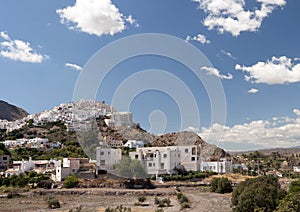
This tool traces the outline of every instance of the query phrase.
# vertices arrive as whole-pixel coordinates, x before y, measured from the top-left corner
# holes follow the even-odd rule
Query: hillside
[[[25,117],[29,114],[23,109],[10,104],[4,101],[0,100],[0,119],[5,119],[9,121],[13,121],[24,118]]]

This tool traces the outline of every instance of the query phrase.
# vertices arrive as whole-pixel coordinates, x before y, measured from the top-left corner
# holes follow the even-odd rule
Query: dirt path
[[[4,198],[0,198],[0,212],[16,212],[20,211],[24,212],[61,211],[68,211],[77,207],[82,206],[82,211],[87,212],[103,211],[108,207],[114,207],[121,205],[132,208],[132,212],[153,212],[157,209],[157,205],[154,204],[154,198],[157,197],[160,199],[166,198],[170,198],[171,202],[171,207],[165,207],[163,211],[172,212],[180,211],[181,207],[177,200],[175,188],[160,188],[152,190],[141,190],[119,189],[108,189],[67,189],[43,190],[26,193],[23,197],[10,199]],[[203,192],[196,188],[187,188],[182,190],[185,195],[191,200],[191,208],[183,210],[185,212],[191,211],[192,212],[210,211],[215,212],[223,211],[225,212],[230,211],[230,195],[223,195],[207,192]],[[44,197],[50,194],[57,198],[61,204],[61,208],[54,210],[48,210]],[[138,196],[142,196],[140,195],[146,196],[146,200],[143,204],[146,206],[138,206],[134,204],[138,202]]]

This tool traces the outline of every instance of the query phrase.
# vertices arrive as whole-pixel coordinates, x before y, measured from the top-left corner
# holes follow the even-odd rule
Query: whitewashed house
[[[223,173],[227,173],[232,172],[233,168],[232,163],[231,161],[227,161],[226,159],[222,159],[219,161],[204,161],[200,163],[200,171],[204,172],[205,171],[211,171],[222,174]]]
[[[136,147],[140,148],[144,147],[144,141],[132,140],[128,140],[124,145],[124,147],[127,147],[131,149],[138,148]]]
[[[122,158],[122,156],[121,149],[114,149],[107,146],[108,147],[105,146],[101,147],[97,147],[96,152],[96,163],[98,170],[111,170],[113,165],[114,165],[120,162]]]
[[[200,150],[199,146],[193,145],[191,146],[175,146],[159,147],[155,147],[137,148],[135,152],[130,152],[131,159],[139,160],[144,164],[147,171],[149,175],[171,174],[175,174],[177,168],[182,167],[187,171],[199,171],[200,166]]]
[[[293,171],[296,173],[300,173],[300,166],[293,166]]]

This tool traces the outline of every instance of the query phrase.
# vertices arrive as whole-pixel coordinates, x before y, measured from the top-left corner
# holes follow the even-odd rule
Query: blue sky
[[[74,88],[81,73],[85,71],[85,65],[94,54],[108,44],[125,37],[143,33],[161,33],[178,37],[202,51],[213,65],[201,71],[218,79],[222,84],[226,98],[226,114],[227,118],[225,123],[212,123],[211,103],[207,90],[189,69],[177,61],[157,56],[146,55],[124,61],[110,71],[101,85],[96,99],[111,103],[117,87],[129,77],[143,70],[154,69],[165,70],[181,79],[193,93],[200,115],[199,126],[181,126],[181,105],[168,94],[155,90],[143,91],[132,100],[130,108],[134,115],[134,119],[146,129],[152,129],[152,133],[162,133],[157,126],[166,127],[165,132],[179,131],[188,128],[196,131],[207,141],[232,150],[296,146],[300,145],[300,64],[299,39],[300,2],[295,0],[226,0],[222,1],[212,0],[149,1],[137,0],[82,0],[64,1],[54,0],[50,1],[30,0],[21,1],[13,0],[5,0],[0,3],[0,46],[1,99],[24,108],[30,113],[36,113],[52,108],[60,103],[72,101]],[[177,91],[184,97],[184,92]],[[118,105],[113,105],[118,109]]]

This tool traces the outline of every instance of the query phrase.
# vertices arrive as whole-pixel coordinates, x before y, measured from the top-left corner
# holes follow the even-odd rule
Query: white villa
[[[204,161],[200,163],[200,171],[204,172],[207,171],[211,171],[222,174],[225,173],[232,172],[233,170],[232,162],[230,161],[226,161],[226,159],[221,159],[221,161],[214,161],[210,162]]]
[[[119,163],[122,158],[122,156],[121,149],[114,149],[107,146],[108,147],[105,146],[101,147],[97,147],[96,152],[96,165],[99,171],[100,170],[111,170],[113,165]]]
[[[130,140],[128,140],[124,145],[124,147],[127,147],[131,149],[138,148],[136,147],[140,148],[144,147],[144,141]]]
[[[159,147],[155,147],[137,148],[135,152],[130,152],[131,159],[136,159],[141,161],[145,166],[147,170],[148,174],[152,175],[169,174],[176,174],[176,168],[183,166],[186,171],[200,171],[200,147],[195,145],[191,146],[177,146]]]

